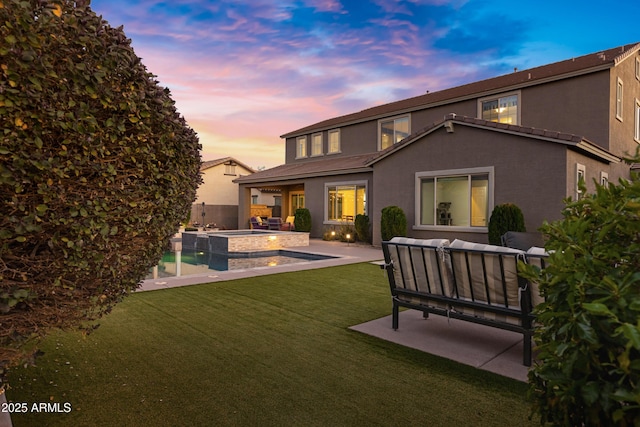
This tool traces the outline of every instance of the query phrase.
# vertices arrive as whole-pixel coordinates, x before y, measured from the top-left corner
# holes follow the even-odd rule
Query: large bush
[[[7,368],[28,355],[37,339],[53,328],[91,327],[91,322],[110,310],[115,303],[135,289],[148,271],[159,259],[169,239],[191,208],[199,178],[200,155],[197,136],[179,115],[167,89],[162,88],[137,57],[121,28],[112,28],[86,5],[69,0],[1,0],[0,8],[0,195],[0,379]]]
[[[310,232],[312,227],[311,216],[309,209],[305,208],[297,208],[294,214],[294,225],[295,231],[304,232]]]
[[[562,220],[543,226],[542,231],[549,237],[545,247],[551,252],[548,267],[541,272],[530,266],[522,273],[538,283],[547,301],[536,308],[538,325],[534,337],[539,350],[538,361],[529,374],[530,392],[535,408],[543,421],[558,425],[574,426],[637,425],[640,418],[640,183],[637,177],[630,182],[622,181],[618,185],[598,186],[595,194],[589,194],[577,201],[567,201]]]
[[[387,206],[381,210],[381,236],[383,241],[387,241],[395,237],[407,236],[407,223],[406,216],[401,208],[397,206]]]
[[[359,241],[364,242],[371,243],[370,221],[368,216],[363,214],[356,215],[354,224],[356,236]]]
[[[488,226],[488,235],[489,243],[493,245],[501,245],[501,236],[508,231],[522,232],[526,231],[524,217],[522,211],[517,205],[510,203],[506,203],[495,206],[492,212]]]

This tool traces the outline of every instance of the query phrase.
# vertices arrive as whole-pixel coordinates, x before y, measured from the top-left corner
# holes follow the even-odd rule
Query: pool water
[[[270,267],[308,262],[317,260],[330,259],[335,257],[323,255],[302,253],[284,250],[264,251],[231,256],[192,250],[184,250],[180,252],[165,252],[157,267],[157,273],[153,271],[148,274],[146,279],[152,279],[170,277],[179,277],[220,271],[241,270],[253,268]]]

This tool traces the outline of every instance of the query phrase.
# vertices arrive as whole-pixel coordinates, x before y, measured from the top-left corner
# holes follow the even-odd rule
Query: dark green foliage
[[[312,224],[311,221],[311,215],[309,209],[305,208],[296,209],[295,214],[294,223],[295,231],[306,232],[310,232]]]
[[[381,230],[382,240],[385,241],[392,239],[394,237],[401,237],[407,235],[407,222],[406,217],[402,209],[396,206],[388,206],[382,209],[381,218]]]
[[[198,138],[177,112],[168,90],[161,87],[136,56],[121,28],[112,28],[83,3],[69,0],[2,0],[0,7],[0,195],[0,373],[26,356],[37,339],[52,329],[89,325],[135,288],[148,271],[160,258],[169,240],[189,211],[198,185],[200,160]]]
[[[488,233],[489,243],[493,245],[501,245],[501,236],[508,231],[522,232],[526,231],[523,213],[517,205],[510,203],[506,203],[495,206],[490,218],[488,229]]]
[[[538,327],[534,336],[539,348],[538,363],[529,374],[530,392],[535,411],[540,414],[542,419],[555,425],[580,426],[638,425],[640,417],[640,182],[637,178],[630,182],[624,181],[607,187],[597,186],[595,194],[587,194],[578,201],[567,200],[562,220],[543,226],[541,230],[549,237],[545,247],[551,252],[548,267],[541,272],[532,267],[527,267],[523,274],[539,283],[546,301],[537,308]]]
[[[355,224],[355,230],[358,241],[364,242],[371,243],[370,221],[368,215],[358,214],[355,219],[354,226]]]

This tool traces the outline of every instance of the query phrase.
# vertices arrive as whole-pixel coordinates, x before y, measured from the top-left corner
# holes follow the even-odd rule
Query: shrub
[[[311,221],[311,215],[309,209],[305,208],[296,209],[295,214],[294,223],[295,231],[306,232],[310,232],[312,224]]]
[[[355,232],[358,240],[364,242],[371,243],[371,238],[369,217],[367,215],[360,214],[356,215],[354,224],[355,228]]]
[[[542,421],[558,425],[586,426],[607,425],[636,425],[640,419],[640,392],[638,386],[640,379],[640,307],[640,180],[636,178],[629,182],[621,180],[618,185],[596,186],[596,194],[588,194],[578,201],[566,200],[562,220],[544,224],[541,231],[549,237],[545,247],[551,252],[547,268],[541,271],[530,266],[525,268],[522,274],[538,282],[546,302],[536,308],[538,325],[534,336],[539,351],[538,362],[529,373],[530,395],[536,412],[540,414]]]
[[[388,206],[383,208],[381,214],[381,233],[383,241],[388,241],[394,237],[407,235],[407,222],[406,217],[402,209],[396,206]]]
[[[0,142],[0,302],[0,381],[7,368],[29,358],[38,339],[53,329],[80,326],[90,330],[97,319],[138,286],[151,267],[158,262],[167,243],[189,211],[198,185],[200,160],[198,138],[179,115],[167,89],[161,87],[136,56],[121,28],[112,28],[86,5],[89,1],[3,0],[0,4],[0,120],[2,131]]]
[[[493,245],[501,245],[501,236],[508,231],[522,232],[526,231],[523,213],[517,205],[510,203],[496,205],[491,215],[488,227],[488,233],[489,243]]]

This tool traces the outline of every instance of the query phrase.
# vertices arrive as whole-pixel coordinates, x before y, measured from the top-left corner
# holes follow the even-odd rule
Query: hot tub
[[[182,232],[182,245],[184,249],[189,249],[203,251],[216,254],[223,254],[232,256],[234,254],[242,255],[247,253],[271,250],[277,250],[283,248],[309,246],[309,233],[300,232],[257,230],[248,229],[246,230],[233,230],[202,232]]]

